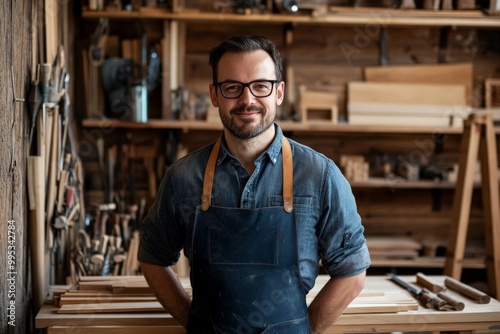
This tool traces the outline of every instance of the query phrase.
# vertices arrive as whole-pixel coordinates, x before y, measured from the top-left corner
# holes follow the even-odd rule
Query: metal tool
[[[45,129],[45,124],[46,110],[47,104],[49,101],[49,85],[51,73],[52,69],[50,64],[49,63],[45,63],[41,65],[40,78],[41,95],[42,113],[42,129]]]
[[[34,146],[32,144],[33,140],[33,136],[35,129],[37,116],[42,102],[42,98],[41,93],[39,87],[39,75],[40,67],[38,64],[37,70],[37,74],[36,78],[32,82],[30,86],[29,95],[28,99],[30,108],[31,116],[31,124],[30,133],[29,137],[30,149]]]
[[[404,281],[399,278],[393,274],[388,274],[389,278],[394,282],[412,294],[424,307],[429,308],[434,308],[438,310],[442,310],[446,309],[447,303],[439,297],[435,297],[428,293],[423,290],[416,288]]]

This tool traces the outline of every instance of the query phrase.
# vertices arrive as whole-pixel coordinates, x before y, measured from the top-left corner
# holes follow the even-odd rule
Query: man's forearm
[[[345,309],[364,287],[365,275],[365,271],[363,273],[353,277],[335,278],[331,278],[318,294],[310,305],[308,309],[311,327],[313,333],[322,333],[339,318]]]
[[[178,320],[183,327],[186,327],[190,311],[191,300],[183,288],[175,273],[171,268],[143,263],[141,263],[141,269],[149,285],[153,290],[157,298],[164,308],[168,312],[176,319]]]

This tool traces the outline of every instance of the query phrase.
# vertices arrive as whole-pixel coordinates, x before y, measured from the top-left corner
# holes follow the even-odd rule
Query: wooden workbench
[[[416,310],[388,313],[348,314],[343,314],[338,320],[326,333],[406,332],[445,331],[456,331],[472,333],[476,331],[500,332],[500,301],[493,299],[487,304],[479,304],[449,289],[447,294],[465,303],[465,309],[461,311],[440,311],[428,309],[421,306]],[[144,332],[149,334],[164,333],[185,333],[184,329],[169,314],[161,312],[88,314],[58,314],[56,306],[47,304],[42,307],[36,318],[36,328],[45,328],[48,334],[68,333],[69,330],[81,330],[85,334],[115,333],[124,334]],[[384,276],[368,276],[366,281],[365,292],[371,292],[398,293],[402,291],[406,292]],[[317,280],[312,292],[317,292],[327,282],[327,277],[320,276]],[[416,276],[401,276],[401,278],[410,283],[416,283]],[[446,276],[431,276],[432,280],[438,283],[442,283]]]

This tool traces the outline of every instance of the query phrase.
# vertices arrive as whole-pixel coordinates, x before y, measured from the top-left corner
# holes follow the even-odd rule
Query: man
[[[210,62],[213,72],[213,83],[209,86],[212,104],[217,107],[224,127],[220,140],[177,161],[167,171],[154,204],[143,222],[139,256],[143,273],[165,309],[192,333],[284,333],[321,333],[331,325],[363,288],[366,269],[371,265],[362,227],[350,186],[332,161],[311,149],[284,137],[281,129],[275,122],[276,110],[283,102],[285,85],[283,81],[280,55],[275,45],[267,38],[255,36],[241,36],[230,38],[210,51]],[[176,263],[182,248],[189,259],[193,299],[188,298],[170,266]],[[305,295],[311,289],[318,274],[320,261],[331,278],[307,308]]]

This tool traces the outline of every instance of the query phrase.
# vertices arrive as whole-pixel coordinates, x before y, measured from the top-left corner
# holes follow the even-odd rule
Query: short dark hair
[[[223,54],[227,52],[240,53],[259,50],[263,50],[267,52],[274,62],[276,75],[276,80],[282,81],[282,73],[283,67],[281,57],[277,47],[273,41],[266,37],[251,35],[241,35],[239,36],[232,36],[220,44],[209,51],[209,65],[212,67],[213,83],[217,83],[217,69],[219,61]]]

